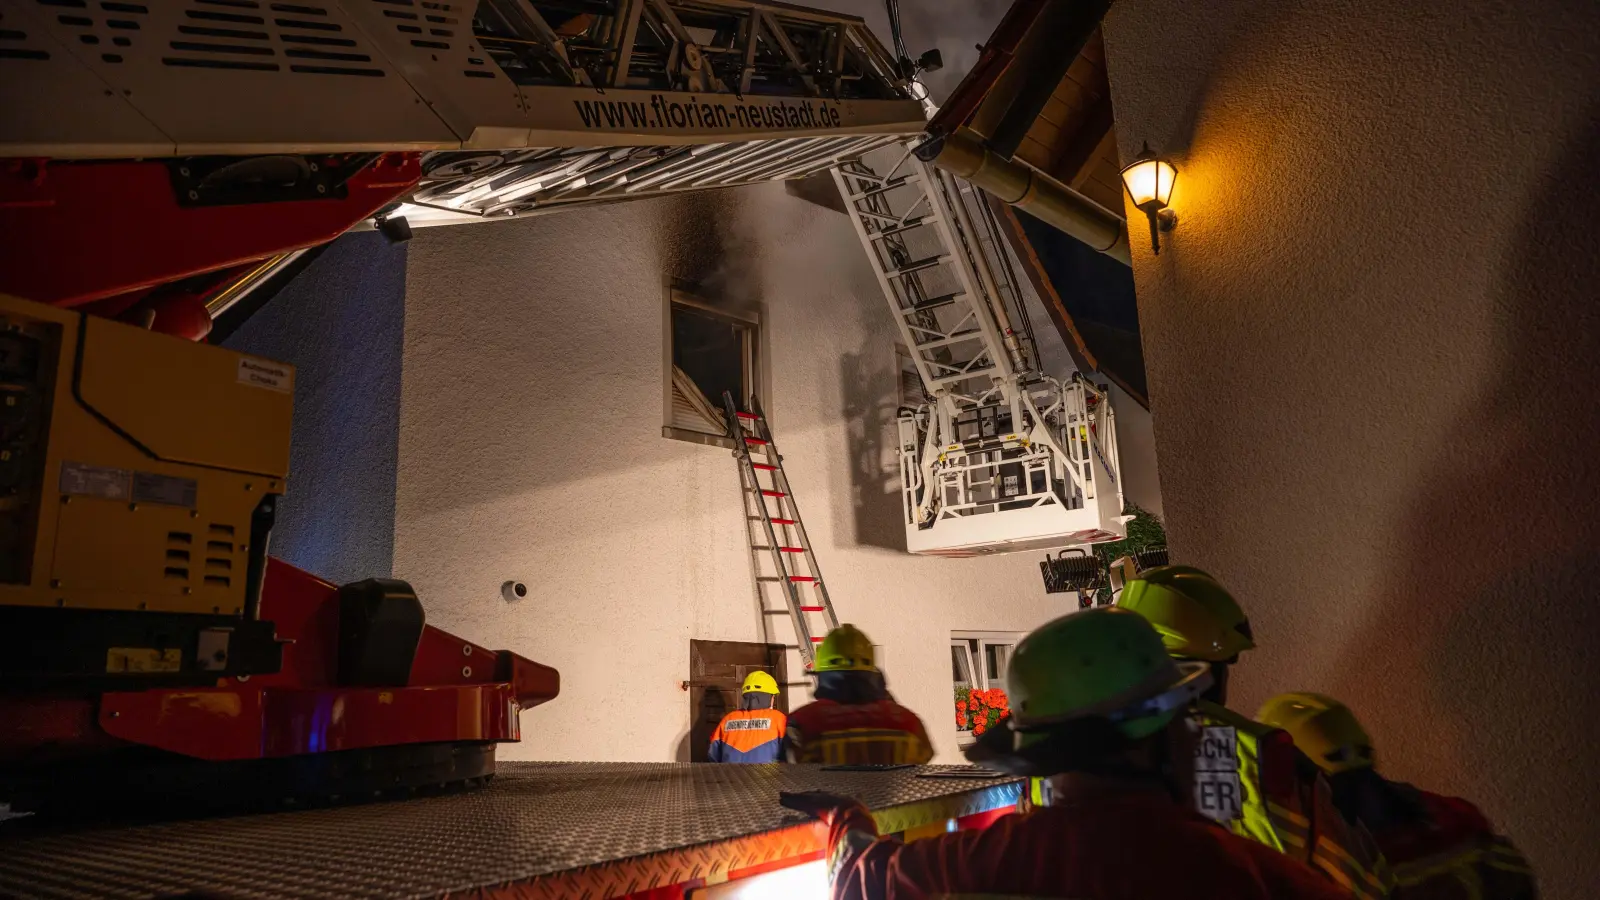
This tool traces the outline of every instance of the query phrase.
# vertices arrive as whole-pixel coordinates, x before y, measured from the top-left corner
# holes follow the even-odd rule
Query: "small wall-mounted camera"
[[[513,580],[507,581],[502,585],[501,592],[502,598],[509,603],[513,603],[523,599],[529,594],[529,589],[525,583]]]

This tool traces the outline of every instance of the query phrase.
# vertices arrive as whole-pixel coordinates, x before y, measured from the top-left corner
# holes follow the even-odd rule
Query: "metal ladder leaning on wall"
[[[753,411],[739,411],[730,392],[723,392],[724,412],[729,435],[733,438],[745,502],[747,534],[753,559],[765,551],[771,560],[773,574],[762,574],[758,566],[755,574],[763,616],[788,614],[795,633],[795,645],[805,669],[812,669],[815,645],[839,624],[782,465],[782,460],[758,401],[752,400]],[[783,608],[769,606],[767,585],[778,585],[782,591]],[[760,531],[751,535],[750,522],[760,522]],[[767,484],[763,484],[760,473],[767,473]],[[769,501],[777,507],[775,515]]]

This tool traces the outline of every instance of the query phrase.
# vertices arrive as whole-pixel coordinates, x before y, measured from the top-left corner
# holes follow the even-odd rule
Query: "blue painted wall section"
[[[271,544],[271,554],[337,583],[392,574],[406,251],[373,232],[341,237],[224,342],[227,347],[296,365],[293,441],[288,487]]]

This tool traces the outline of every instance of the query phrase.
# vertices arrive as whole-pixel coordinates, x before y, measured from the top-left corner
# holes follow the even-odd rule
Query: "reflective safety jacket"
[[[1529,863],[1506,837],[1496,834],[1488,821],[1473,804],[1457,798],[1447,797],[1396,784],[1397,788],[1411,792],[1425,814],[1423,821],[1385,829],[1374,834],[1398,884],[1392,896],[1405,900],[1534,900],[1539,894]]]
[[[937,835],[908,843],[878,836],[872,815],[858,803],[834,814],[827,843],[832,900],[932,900],[936,898],[1093,898],[1097,900],[1279,900],[1348,900],[1348,895],[1298,862],[1254,842],[1239,838],[1180,806],[1160,791],[1134,791],[1083,799],[999,819],[986,829]]]
[[[1195,761],[1195,809],[1237,834],[1305,862],[1360,900],[1388,897],[1394,879],[1371,836],[1358,827],[1347,824],[1334,806],[1326,777],[1299,754],[1287,732],[1251,720],[1215,703],[1200,701],[1193,718],[1199,730]]]
[[[861,704],[843,704],[828,700],[816,700],[794,711],[789,717],[787,743],[789,761],[801,763],[868,765],[923,764],[932,759],[933,751],[922,721],[914,712],[888,699]]]
[[[773,763],[783,761],[783,743],[788,721],[784,713],[776,709],[757,709],[753,710],[735,710],[725,715],[712,735],[708,755],[710,761],[732,763]]]

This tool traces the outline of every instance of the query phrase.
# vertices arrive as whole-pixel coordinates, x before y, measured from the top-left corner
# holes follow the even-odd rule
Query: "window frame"
[[[662,384],[663,412],[662,437],[727,449],[737,449],[734,439],[730,436],[698,431],[675,425],[673,395],[673,317],[675,308],[683,307],[699,313],[736,323],[746,328],[743,352],[743,375],[747,396],[741,399],[747,404],[751,396],[759,397],[766,380],[764,343],[765,335],[760,313],[754,309],[715,304],[687,290],[669,285],[664,290],[662,351],[663,355]],[[708,398],[714,406],[720,407],[720,398]],[[764,409],[770,427],[771,412]]]
[[[987,662],[987,648],[1004,646],[1011,648],[1006,654],[1007,665],[1014,654],[1015,648],[1028,632],[992,631],[952,631],[950,639],[952,649],[963,648],[968,662],[968,670],[975,679],[971,687],[977,690],[989,690],[995,688],[1004,688],[1004,671],[995,679],[989,678]],[[970,730],[962,730],[950,724],[958,747],[968,747],[977,739]],[[957,684],[953,679],[952,686],[953,693]]]

